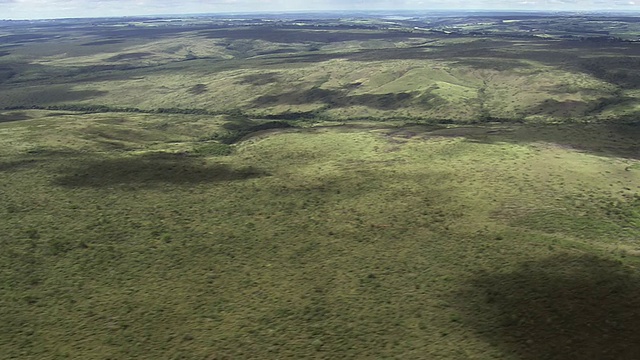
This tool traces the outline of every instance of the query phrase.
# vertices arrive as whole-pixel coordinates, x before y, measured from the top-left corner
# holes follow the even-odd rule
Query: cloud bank
[[[299,0],[128,0],[0,0],[0,19],[24,19],[45,18],[122,16],[197,13],[250,12],[281,11],[361,10],[439,10],[443,9],[530,10],[562,10],[579,11],[602,10],[623,10],[640,11],[640,0],[466,0]]]

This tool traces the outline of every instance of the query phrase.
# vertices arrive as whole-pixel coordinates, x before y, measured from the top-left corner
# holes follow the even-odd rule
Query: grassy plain
[[[356,28],[389,21],[326,22],[321,26],[236,26],[199,20],[176,27],[132,19],[129,27],[95,20],[95,25],[0,27],[0,134],[0,359],[237,359],[248,358],[493,359],[640,359],[640,168],[637,43],[619,41],[608,44],[549,37],[510,37],[463,33],[487,29],[477,24],[448,35],[455,18],[432,31],[414,29],[414,23],[399,23],[387,28]],[[527,30],[524,21],[504,26]]]
[[[470,33],[463,28],[459,32],[446,34],[436,28],[425,30],[402,23],[361,29],[352,24],[330,27],[310,24],[295,26],[288,23],[233,26],[227,23],[189,24],[180,25],[129,23],[128,28],[110,23],[88,27],[64,25],[20,28],[0,38],[3,54],[0,58],[0,108],[63,105],[130,107],[151,110],[162,108],[200,109],[219,112],[240,111],[254,117],[273,116],[295,113],[306,113],[320,119],[428,119],[433,121],[476,122],[480,120],[558,122],[573,121],[577,118],[589,121],[633,119],[637,116],[638,87],[637,60],[640,55],[640,43],[611,39],[607,37],[579,41],[574,38],[540,37],[538,33],[518,34]],[[544,23],[544,19],[537,22],[550,34],[555,22]]]
[[[213,359],[258,358],[429,358],[582,359],[598,353],[600,359],[632,359],[638,353],[640,220],[640,171],[636,127],[596,125],[578,126],[497,125],[490,127],[448,127],[370,122],[264,131],[228,147],[233,153],[201,151],[214,143],[202,136],[225,131],[225,117],[151,114],[67,114],[33,111],[2,114],[6,117],[33,119],[0,123],[1,247],[0,347],[4,358],[40,359],[73,358],[98,359],[138,358]]]

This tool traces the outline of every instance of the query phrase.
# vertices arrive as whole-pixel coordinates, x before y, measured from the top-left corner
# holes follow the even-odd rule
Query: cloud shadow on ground
[[[593,256],[560,255],[540,260],[524,262],[516,270],[492,273],[479,273],[455,296],[464,324],[473,328],[478,335],[493,346],[524,360],[553,359],[560,360],[581,359],[640,359],[640,333],[637,328],[640,323],[640,276],[635,269],[625,267],[621,263]]]
[[[60,169],[60,176],[54,179],[53,183],[58,186],[71,187],[102,187],[126,184],[148,187],[152,187],[163,183],[167,183],[180,185],[185,184],[212,183],[228,181],[243,180],[260,177],[268,176],[268,172],[252,167],[236,168],[226,164],[208,164],[203,158],[182,154],[156,153],[145,155],[83,161],[78,165]]]

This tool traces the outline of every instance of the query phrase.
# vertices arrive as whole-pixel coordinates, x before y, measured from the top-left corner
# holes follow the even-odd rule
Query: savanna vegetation
[[[241,359],[245,358],[498,359],[640,359],[640,187],[638,21],[629,17],[502,14],[494,15],[388,18],[380,16],[352,17],[345,21],[330,15],[265,17],[261,20],[211,18],[165,19],[103,19],[0,23],[0,249],[0,359]]]

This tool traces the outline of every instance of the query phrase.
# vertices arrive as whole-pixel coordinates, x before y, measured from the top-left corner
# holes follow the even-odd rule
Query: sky
[[[149,0],[148,0],[0,0],[0,19],[37,19],[79,17],[99,17],[170,14],[250,12],[316,11],[333,10],[439,10],[447,9],[464,10],[556,10],[579,11],[607,10],[614,11],[640,11],[640,0]]]

